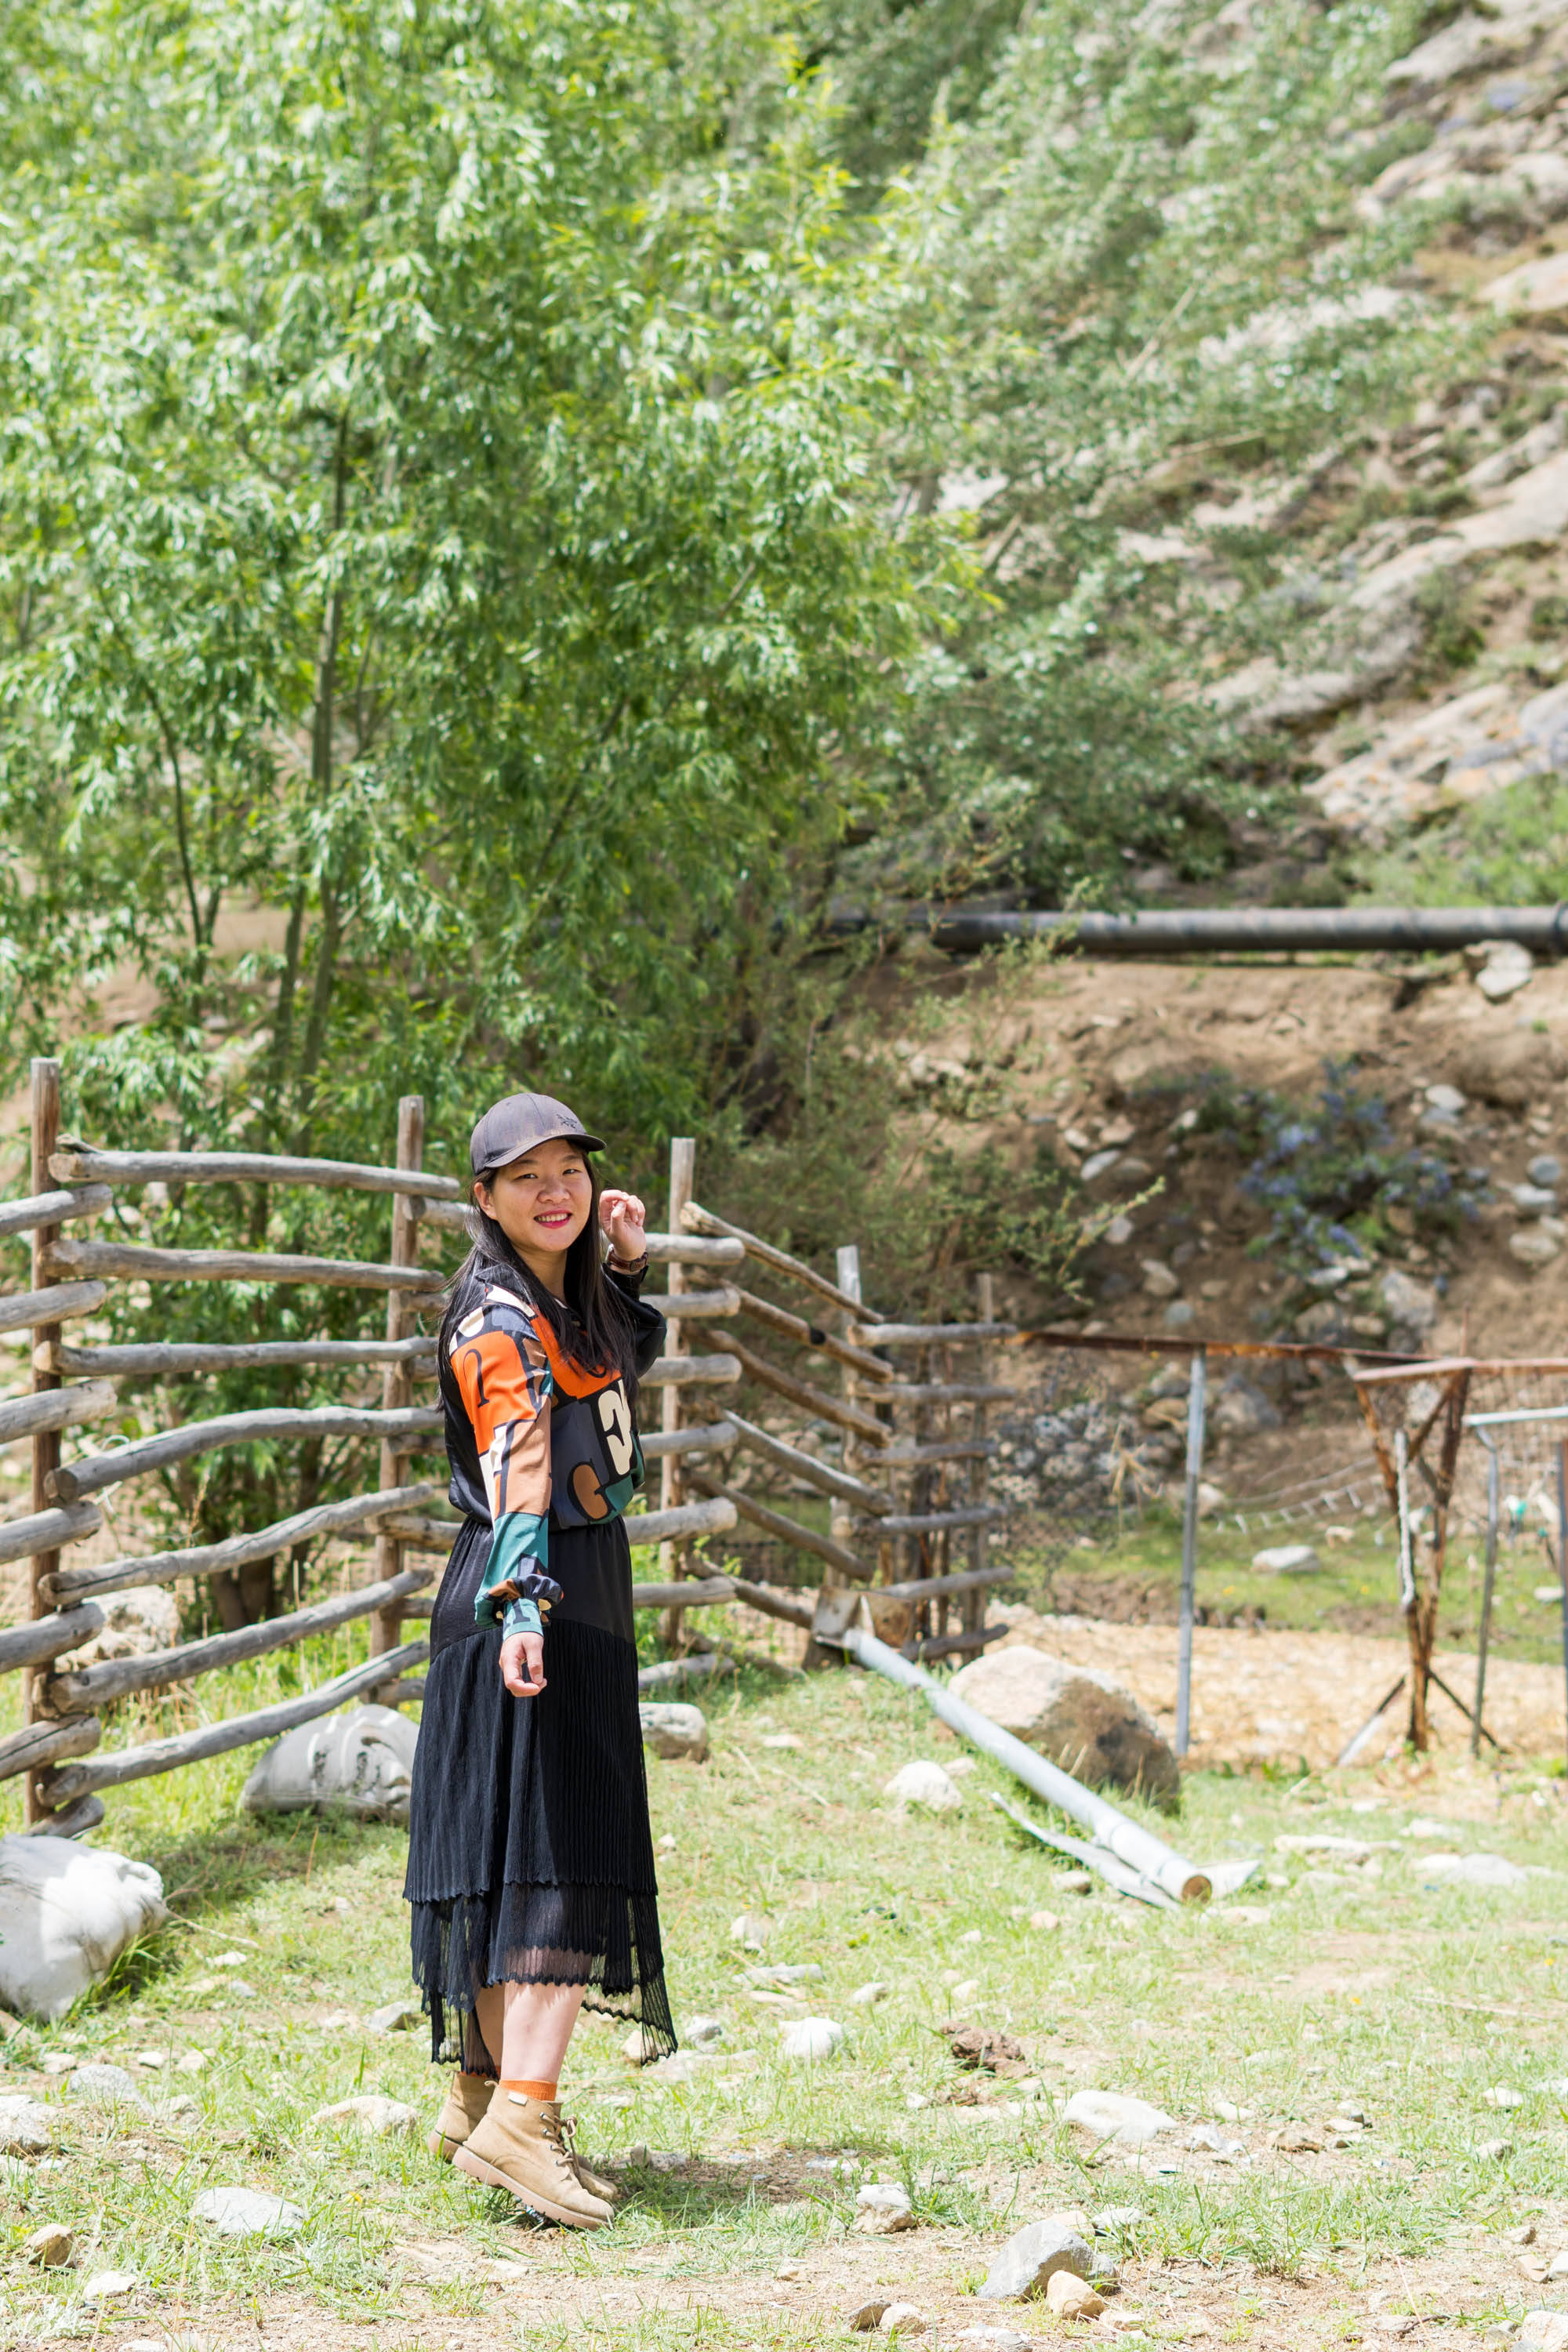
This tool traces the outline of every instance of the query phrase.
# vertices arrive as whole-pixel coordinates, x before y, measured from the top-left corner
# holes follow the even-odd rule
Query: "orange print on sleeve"
[[[489,1328],[459,1342],[452,1356],[453,1370],[475,1433],[493,1523],[510,1513],[548,1514],[552,1490],[548,1407],[552,1383],[548,1365],[530,1363],[512,1333]]]

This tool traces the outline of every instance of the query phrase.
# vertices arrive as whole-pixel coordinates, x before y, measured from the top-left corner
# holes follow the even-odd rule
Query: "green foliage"
[[[1568,782],[1555,773],[1524,779],[1424,830],[1414,842],[1358,860],[1357,880],[1374,900],[1421,905],[1551,905],[1568,895]]]

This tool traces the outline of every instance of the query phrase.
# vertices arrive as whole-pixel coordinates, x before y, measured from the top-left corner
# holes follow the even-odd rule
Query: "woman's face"
[[[558,1139],[540,1145],[474,1186],[476,1200],[486,1213],[493,1218],[525,1260],[562,1257],[588,1224],[592,1205],[592,1181],[587,1161],[578,1146]]]

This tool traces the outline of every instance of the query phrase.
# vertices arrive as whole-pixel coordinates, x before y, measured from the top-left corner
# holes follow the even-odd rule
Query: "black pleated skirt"
[[[477,1629],[472,1610],[491,1539],[488,1522],[467,1520],[447,1562],[431,1621],[431,1651],[413,1780],[405,1896],[412,1907],[412,1970],[432,2023],[432,2058],[493,2076],[498,2065],[478,2032],[475,1991],[504,1981],[584,1985],[585,2005],[641,2023],[647,2058],[676,2047],[665,1986],[637,1696],[629,1547],[619,1518],[598,1527],[551,1531],[550,1573],[564,1591],[544,1633],[545,1691],[536,1699],[514,1698],[500,1676],[500,1628]]]

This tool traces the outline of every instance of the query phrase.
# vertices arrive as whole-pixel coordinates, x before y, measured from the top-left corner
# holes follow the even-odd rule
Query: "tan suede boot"
[[[492,2079],[459,2072],[453,2075],[436,2126],[426,2139],[433,2156],[450,2161],[458,2147],[464,2144],[487,2112],[496,2085]]]
[[[619,2200],[620,2191],[616,2183],[593,2169],[575,2148],[574,2121],[561,2114],[559,2102],[552,2102],[545,2111],[547,2115],[552,2114],[559,2129],[567,2158],[582,2185],[590,2195],[613,2207]]]
[[[497,2089],[486,2114],[453,2156],[457,2168],[488,2186],[501,2189],[541,2215],[569,2226],[588,2229],[602,2227],[613,2218],[610,2206],[584,2189],[565,2151],[556,2102],[542,2103],[521,2093]]]

